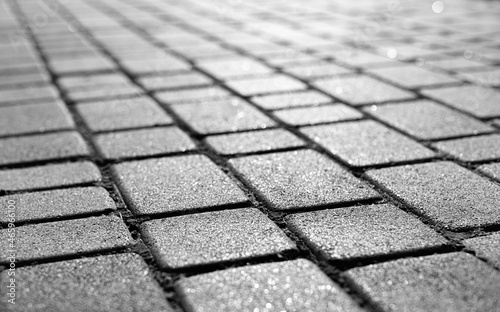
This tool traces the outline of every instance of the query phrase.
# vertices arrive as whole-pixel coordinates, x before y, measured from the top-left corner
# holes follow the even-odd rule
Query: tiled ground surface
[[[194,0],[0,0],[0,266],[1,290],[0,311],[117,311],[235,312],[308,311],[500,311],[500,2],[491,1],[460,1]]]

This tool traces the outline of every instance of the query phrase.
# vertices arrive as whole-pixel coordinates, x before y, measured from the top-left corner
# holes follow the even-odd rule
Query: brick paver
[[[9,105],[30,104],[47,103],[53,102],[59,98],[59,94],[56,89],[52,86],[31,86],[21,89],[0,89],[0,107]]]
[[[479,167],[479,170],[485,174],[495,179],[500,180],[500,163],[494,163],[485,165]]]
[[[331,105],[327,105],[316,107],[293,108],[291,109],[281,110],[274,112],[274,115],[289,125],[298,126],[310,125],[359,119],[363,117],[361,113],[350,107],[343,104],[335,104]]]
[[[455,84],[460,82],[457,78],[437,72],[435,72],[411,65],[403,67],[385,68],[371,70],[370,72],[377,76],[394,84],[402,87],[411,89],[422,88],[439,85]]]
[[[199,87],[208,85],[213,81],[205,75],[197,72],[187,72],[189,73],[184,73],[165,75],[161,75],[157,74],[149,76],[143,76],[138,80],[140,84],[144,87],[149,90],[172,89],[176,88],[191,87]]]
[[[330,98],[316,91],[303,91],[301,92],[295,92],[289,93],[275,94],[260,96],[253,97],[252,101],[263,108],[271,110],[287,108],[302,106],[314,106],[322,104],[326,104],[332,102]]]
[[[290,91],[305,89],[305,85],[299,81],[290,77],[282,75],[271,75],[273,76],[254,78],[247,78],[243,79],[231,80],[226,83],[229,87],[244,96],[249,96],[262,94],[283,92]]]
[[[470,162],[473,161],[483,161],[496,159],[500,158],[500,150],[497,148],[500,144],[500,135],[487,135],[485,136],[481,136],[451,140],[435,143],[434,146],[440,150],[453,156],[461,160]]]
[[[482,236],[468,239],[463,241],[463,244],[468,248],[475,252],[475,255],[491,263],[498,268],[500,268],[500,233],[495,233],[486,236]]]
[[[151,245],[153,253],[162,267],[176,269],[197,265],[204,265],[241,259],[247,259],[269,255],[292,250],[295,246],[276,225],[263,214],[256,209],[248,208],[183,216],[146,222],[142,227],[142,234],[147,244]]]

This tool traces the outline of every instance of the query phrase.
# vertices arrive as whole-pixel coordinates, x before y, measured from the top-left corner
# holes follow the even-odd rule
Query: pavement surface
[[[150,311],[189,312],[456,311],[500,312],[500,2],[495,1],[235,0],[0,0],[0,311],[39,312],[141,312]]]

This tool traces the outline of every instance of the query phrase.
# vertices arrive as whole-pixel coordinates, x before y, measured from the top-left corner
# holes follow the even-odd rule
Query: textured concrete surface
[[[496,233],[485,236],[481,236],[464,240],[463,243],[466,247],[475,252],[475,255],[491,263],[498,268],[500,268],[500,234]]]
[[[479,167],[479,171],[497,180],[500,180],[500,164],[498,163],[493,163],[485,165]]]
[[[500,135],[486,135],[476,137],[464,138],[440,142],[433,144],[436,148],[461,160],[467,162],[492,160],[500,158],[500,149],[497,148],[500,146]]]
[[[370,72],[386,81],[391,82],[402,87],[410,89],[423,88],[430,86],[442,85],[458,83],[460,82],[458,79],[444,74],[431,71],[412,65],[401,67],[385,68],[369,70]]]
[[[464,253],[453,253],[442,255],[403,259],[354,269],[347,272],[346,276],[353,280],[355,285],[365,292],[386,311],[494,311],[500,304],[497,287],[500,282],[500,273],[474,257]]]
[[[272,110],[295,107],[304,106],[315,106],[321,104],[326,104],[332,101],[329,97],[320,93],[316,91],[304,91],[300,92],[295,92],[279,94],[273,94],[269,95],[259,96],[252,97],[252,101],[261,107],[267,109]]]
[[[348,106],[341,104],[335,104],[333,105],[326,105],[317,107],[297,108],[282,110],[274,112],[274,115],[287,124],[294,126],[315,125],[313,124],[329,123],[341,121],[354,120],[362,118],[363,115],[359,112]]]
[[[151,246],[153,254],[161,266],[170,269],[179,269],[191,266],[224,262],[241,259],[248,259],[275,254],[295,249],[295,244],[287,238],[277,226],[263,214],[254,208],[241,209],[213,212],[155,220],[144,223],[141,232],[147,244]]]
[[[291,91],[305,89],[306,86],[298,80],[282,75],[277,74],[279,75],[275,75],[262,78],[249,78],[233,80],[228,81],[227,85],[237,92],[244,96],[248,96],[261,94]]]
[[[215,310],[223,312],[238,311],[246,312],[265,311],[362,311],[353,300],[349,298],[346,294],[312,263],[306,260],[301,259],[292,261],[255,265],[242,268],[235,268],[182,279],[178,282],[177,287],[182,294],[187,307],[187,311],[210,312]]]

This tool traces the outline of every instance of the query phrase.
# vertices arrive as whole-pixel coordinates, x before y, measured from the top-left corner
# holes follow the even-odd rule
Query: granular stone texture
[[[495,134],[491,135],[481,136],[451,140],[435,143],[434,146],[440,150],[461,160],[469,162],[491,160],[500,158],[500,135]]]
[[[453,253],[404,259],[353,269],[346,273],[347,277],[385,311],[408,311],[417,312],[440,311],[458,312],[481,311],[496,311],[500,303],[499,290],[500,280],[500,273],[481,261],[466,253]]]
[[[287,76],[277,74],[272,76],[255,78],[250,78],[234,80],[231,80],[226,83],[229,87],[244,96],[249,96],[261,94],[284,92],[305,89],[306,86],[301,82],[295,79],[291,78]]]
[[[114,172],[119,186],[126,200],[135,214],[154,214],[178,211],[186,211],[194,209],[241,203],[246,202],[247,198],[243,192],[216,165],[205,156],[197,155],[184,156],[154,159],[122,163],[114,166]]]
[[[344,75],[353,73],[353,71],[349,69],[343,67],[332,63],[328,63],[323,63],[302,64],[287,66],[284,71],[300,78],[308,80],[321,78],[323,77],[327,77]]]
[[[163,268],[176,269],[199,265],[205,265],[234,260],[247,259],[275,254],[295,249],[295,245],[276,225],[257,209],[247,208],[189,215],[150,221],[143,224],[141,232],[147,244],[151,246],[154,256]]]
[[[466,247],[474,251],[476,256],[486,260],[493,265],[500,269],[500,233],[497,232],[486,236],[483,236],[467,239],[462,242]]]
[[[459,136],[472,135],[494,131],[493,128],[486,124],[460,113],[433,102],[424,100],[412,102],[396,104],[391,104],[375,106],[365,109],[365,111],[387,123],[420,139],[441,139]]]
[[[49,62],[49,66],[54,73],[61,75],[75,73],[91,72],[100,71],[113,70],[117,67],[112,61],[106,58],[102,57],[93,57],[91,58],[79,58],[78,62],[76,62],[72,59],[64,59],[54,60]]]
[[[204,86],[209,84],[213,81],[206,76],[200,73],[196,72],[189,72],[173,75],[159,75],[159,74],[148,76],[144,76],[138,79],[139,83],[145,88],[149,90],[171,89],[175,88],[192,87],[197,87]]]
[[[78,216],[108,211],[116,209],[116,205],[105,189],[101,187],[83,187],[81,188],[74,188],[37,192],[18,194],[1,197],[0,206],[0,211],[4,211],[0,215],[0,222],[7,223],[10,217],[7,213],[9,202],[15,206],[15,218],[16,222],[34,221],[39,220]]]
[[[127,60],[122,62],[122,64],[126,70],[134,74],[142,75],[143,74],[162,72],[170,72],[185,71],[191,69],[190,65],[184,61],[174,56],[165,54],[162,58],[147,60],[149,59],[131,60]]]
[[[16,106],[0,107],[0,136],[25,134],[36,133],[42,133],[47,131],[71,129],[75,127],[75,125],[67,108],[60,102],[49,103],[29,104]]]
[[[305,145],[305,143],[288,131],[281,129],[269,129],[271,130],[254,131],[239,133],[211,136],[206,138],[205,142],[219,154],[224,155],[230,155],[250,153],[270,151],[288,148],[300,147]]]
[[[430,158],[436,154],[433,151],[402,135],[390,129],[371,120],[351,122],[302,128],[302,132],[340,158],[351,166],[368,166],[399,162],[404,161],[418,160]]]
[[[54,222],[16,227],[16,236],[15,240],[16,256],[16,260],[20,261],[35,260],[73,255],[80,255],[86,253],[95,252],[127,247],[133,243],[132,238],[126,226],[120,218],[112,215],[113,216],[89,217],[89,218]],[[1,229],[0,234],[1,240],[0,263],[7,263],[9,255],[9,229]]]
[[[6,89],[0,90],[0,107],[7,105],[32,104],[47,103],[56,101],[59,97],[59,94],[55,87],[51,86],[32,86],[21,89]]]
[[[194,142],[182,131],[176,127],[162,127],[160,128],[142,129],[116,132],[97,135],[95,138],[95,143],[100,153],[107,159],[115,159],[139,157],[159,155],[171,153],[191,151],[197,148]]]
[[[14,169],[10,169],[0,170],[0,190],[7,190],[11,191],[22,190],[41,189],[46,188],[68,186],[72,185],[96,182],[101,180],[101,175],[98,168],[93,163],[86,161],[81,162],[65,163]]]
[[[349,202],[378,197],[379,195],[363,182],[357,179],[331,160],[316,152],[309,150],[303,150],[262,155],[243,157],[230,160],[230,163],[253,188],[275,209],[284,210],[305,207],[310,207]]]
[[[166,104],[180,103],[189,102],[202,102],[208,100],[220,100],[229,97],[230,95],[229,91],[217,86],[210,86],[204,87],[190,89],[186,89],[167,91],[159,92],[155,93],[155,98],[157,98],[159,102]]]
[[[236,77],[240,77],[256,75],[262,75],[269,74],[273,72],[273,70],[259,62],[251,59],[245,58],[234,58],[229,59],[221,59],[201,61],[197,65],[200,69],[222,80]]]
[[[370,206],[360,206],[302,213],[292,215],[286,218],[288,226],[311,246],[314,250],[324,258],[335,260],[342,260],[398,254],[443,246],[448,242],[433,230],[414,217],[392,205],[372,205]]]
[[[62,132],[60,133],[47,134],[10,138],[0,139],[0,165],[14,164],[18,163],[38,161],[69,158],[89,155],[89,149],[81,136],[75,132]]]
[[[73,311],[78,312],[98,311],[121,312],[152,311],[172,312],[174,311],[168,304],[161,289],[149,272],[147,266],[137,254],[116,254],[118,255],[103,256],[50,263],[16,269],[17,290],[16,295],[16,305],[11,305],[9,311],[30,312],[40,312],[44,311],[59,312]],[[10,278],[5,270],[0,276],[2,283],[7,285]]]
[[[413,94],[367,76],[351,76],[347,77],[342,77],[319,80],[313,83],[315,86],[327,93],[340,100],[352,105],[356,105],[373,104],[390,101],[394,101],[411,99],[415,97]]]
[[[363,311],[343,290],[329,279],[321,270],[308,260],[298,259],[298,260],[274,263],[269,263],[229,269],[190,277],[181,279],[176,286],[181,294],[183,302],[189,312],[210,312],[215,311],[226,312],[239,311],[244,312],[267,311],[335,311],[358,312]]]
[[[449,162],[436,162],[432,163],[409,165],[368,171],[367,175],[395,195],[403,200],[419,213],[423,214],[439,225],[451,230],[459,230],[476,227],[481,227],[500,223],[500,211],[497,204],[500,199],[500,186],[456,164]]]
[[[274,112],[274,115],[289,125],[298,126],[310,125],[359,119],[363,117],[363,114],[350,107],[343,104],[335,104],[333,105],[325,105],[317,107],[291,108],[293,109],[282,110]]]
[[[315,106],[317,105],[331,103],[332,99],[327,96],[316,91],[308,90],[309,91],[283,93],[252,97],[252,101],[264,109],[273,110],[287,108],[306,106]]]
[[[173,120],[160,107],[157,103],[148,98],[139,97],[135,98],[120,100],[115,100],[87,103],[81,103],[76,106],[78,111],[84,120],[87,126],[93,131],[100,131],[113,130],[163,125],[173,124]]]
[[[429,89],[422,91],[424,95],[447,104],[461,110],[469,113],[480,118],[500,117],[500,105],[497,104],[500,102],[500,92],[496,91],[495,89],[472,85],[464,85],[460,86],[434,89]]]
[[[200,134],[211,134],[229,132],[234,132],[248,130],[264,129],[275,126],[275,122],[243,100],[234,98],[220,101],[172,105],[172,109],[188,124],[192,127],[193,130]]]
[[[479,171],[495,179],[500,180],[500,163],[490,163],[492,164],[483,165],[479,167]]]
[[[437,72],[435,72],[412,65],[402,67],[384,68],[370,70],[370,72],[377,76],[394,84],[402,87],[411,89],[422,88],[433,86],[442,85],[456,84],[460,82],[457,78]]]

